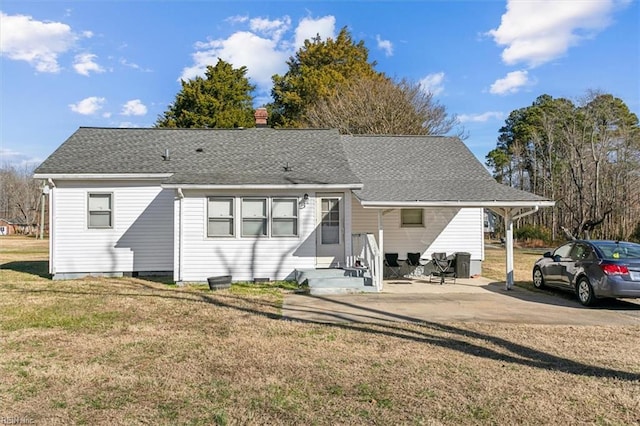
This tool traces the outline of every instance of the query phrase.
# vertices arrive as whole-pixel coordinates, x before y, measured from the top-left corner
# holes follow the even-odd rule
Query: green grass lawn
[[[298,424],[303,425],[366,424],[467,425],[564,424],[628,425],[640,423],[640,326],[557,326],[473,323],[316,324],[281,320],[280,314],[284,293],[296,290],[280,284],[234,285],[229,290],[209,291],[206,285],[181,287],[135,278],[52,281],[47,278],[47,241],[13,238],[0,241],[0,419],[17,419],[34,424],[230,424]],[[499,252],[488,254],[487,270],[501,271]],[[530,268],[526,251],[517,253],[522,275]],[[516,272],[516,280],[525,286],[530,284]]]

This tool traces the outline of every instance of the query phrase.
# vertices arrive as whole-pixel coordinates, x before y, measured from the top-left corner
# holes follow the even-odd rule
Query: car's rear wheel
[[[593,288],[589,281],[586,277],[581,277],[577,283],[576,288],[576,292],[578,299],[582,305],[587,306],[592,306],[595,302],[596,299]]]
[[[535,288],[541,289],[545,287],[544,278],[541,270],[539,267],[535,267],[533,271],[533,284]]]

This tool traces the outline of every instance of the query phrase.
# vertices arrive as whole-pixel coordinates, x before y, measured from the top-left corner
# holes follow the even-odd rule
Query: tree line
[[[0,218],[21,226],[15,230],[19,232],[30,234],[37,232],[40,224],[42,195],[42,187],[40,181],[33,179],[33,168],[27,166],[19,167],[8,163],[0,166]]]
[[[550,238],[554,240],[565,237],[624,239],[640,240],[640,130],[637,116],[631,112],[622,100],[609,94],[591,91],[575,103],[567,98],[555,98],[546,94],[540,96],[529,106],[511,112],[500,130],[496,147],[486,156],[486,163],[493,171],[494,177],[500,182],[556,201],[556,207],[544,210],[528,218],[525,222],[548,231]]]

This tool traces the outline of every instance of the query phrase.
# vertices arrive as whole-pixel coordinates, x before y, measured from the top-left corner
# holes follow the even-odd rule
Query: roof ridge
[[[379,138],[390,138],[388,137],[397,138],[447,138],[460,139],[455,136],[441,135],[418,135],[396,134],[351,134],[342,136],[346,136],[356,137]]]
[[[100,130],[119,130],[158,131],[180,130],[181,131],[222,131],[245,130],[257,130],[262,131],[266,130],[285,131],[337,131],[337,129],[327,128],[281,128],[265,127],[267,128],[249,127],[223,128],[182,128],[174,127],[176,128],[162,127],[114,127],[92,126],[79,126],[79,129]]]

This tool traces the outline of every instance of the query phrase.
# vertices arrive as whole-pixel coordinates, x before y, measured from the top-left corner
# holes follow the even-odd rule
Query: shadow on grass
[[[372,308],[368,308],[335,299],[318,296],[308,296],[330,302],[330,303],[369,312],[372,320],[379,319],[380,314],[399,322],[391,322],[370,324],[341,322],[336,323],[307,320],[295,320],[304,323],[323,324],[339,328],[427,343],[474,356],[502,362],[590,377],[612,378],[630,381],[640,381],[640,374],[636,373],[589,365],[555,355],[499,337],[440,323],[428,321]],[[413,323],[423,327],[419,330],[409,329],[403,326],[402,322]],[[337,320],[351,321],[339,313],[332,314],[324,312],[326,316],[334,316]],[[501,352],[481,344],[488,341],[508,353]],[[444,337],[436,333],[450,333],[455,337]],[[475,339],[479,343],[473,343],[463,339]]]
[[[295,319],[296,323],[319,325],[368,334],[373,337],[384,336],[433,345],[473,356],[507,363],[589,377],[610,378],[631,381],[640,381],[640,374],[603,367],[590,365],[562,357],[499,337],[437,322],[427,321],[409,316],[354,304],[341,300],[320,296],[300,295],[328,302],[326,311],[321,312],[327,317],[331,317],[336,321],[324,321],[304,319]],[[278,311],[281,306],[279,301],[271,301],[258,298],[249,298],[243,295],[236,295],[227,290],[213,292],[198,288],[184,288],[169,286],[161,286],[138,279],[118,279],[118,287],[104,287],[104,291],[99,291],[96,286],[66,290],[58,288],[0,290],[0,294],[5,292],[42,293],[85,295],[98,295],[116,297],[152,297],[207,304],[267,318],[279,322],[284,318]],[[361,318],[370,318],[371,321],[354,322],[341,311],[341,307],[360,310],[366,313]],[[488,347],[487,343],[493,344],[496,348]],[[379,321],[382,315],[387,321]]]
[[[38,276],[42,278],[50,278],[51,276],[48,271],[48,261],[13,261],[0,265],[0,269],[11,270],[18,272],[25,273]]]

